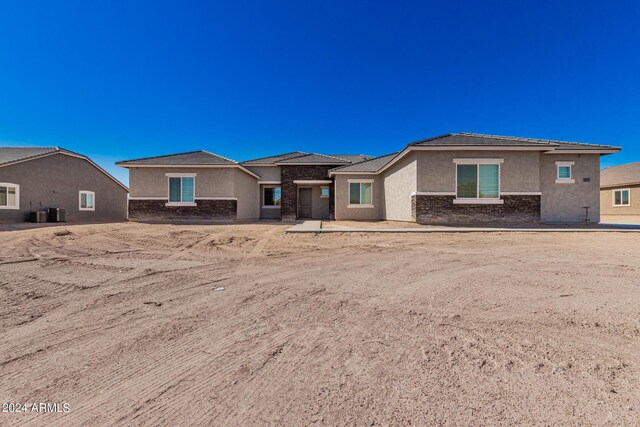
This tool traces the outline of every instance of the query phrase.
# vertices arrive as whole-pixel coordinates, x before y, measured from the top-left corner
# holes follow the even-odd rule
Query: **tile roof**
[[[290,164],[294,163],[315,164],[346,164],[359,162],[373,158],[372,156],[357,154],[341,154],[335,155],[299,152],[294,152],[283,154],[254,159],[242,162],[241,164],[248,166],[270,164]]]
[[[174,165],[235,165],[238,163],[233,160],[209,152],[202,150],[196,151],[158,156],[143,158],[121,161],[115,163],[120,166],[141,165],[165,165],[169,166]]]
[[[275,163],[278,164],[307,164],[311,165],[315,164],[338,165],[347,164],[352,163],[348,160],[341,158],[320,154],[313,153],[298,157],[287,159]]]
[[[514,146],[533,147],[546,146],[553,148],[567,150],[587,150],[591,149],[596,150],[618,150],[621,148],[608,145],[602,145],[541,139],[479,134],[462,132],[447,134],[414,142],[408,145],[413,146],[463,146],[467,145],[472,146]]]
[[[359,162],[349,165],[336,168],[330,170],[331,173],[336,172],[376,172],[386,165],[390,161],[398,154],[397,152]]]
[[[247,166],[256,165],[273,164],[279,161],[290,159],[307,155],[309,153],[295,151],[297,152],[294,152],[276,155],[259,158],[248,160],[240,163]]]
[[[57,147],[0,147],[0,164],[5,164],[28,159],[33,157],[37,157],[42,155],[59,151],[64,151]]]
[[[328,154],[328,156],[334,157],[346,160],[352,163],[356,163],[375,158],[374,157],[374,156],[359,154]]]
[[[610,167],[605,169],[600,172],[600,187],[609,187],[636,184],[640,184],[640,162],[633,163]]]

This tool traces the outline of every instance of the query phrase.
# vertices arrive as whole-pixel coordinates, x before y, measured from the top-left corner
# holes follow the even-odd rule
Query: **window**
[[[623,189],[619,190],[614,190],[613,193],[613,205],[614,207],[619,206],[630,206],[630,189]]]
[[[280,208],[281,204],[281,187],[277,186],[271,186],[267,187],[263,187],[263,208]]]
[[[79,191],[79,210],[84,211],[95,211],[95,193],[90,191]]]
[[[19,209],[19,185],[15,184],[5,183],[0,183],[0,209]]]
[[[572,168],[574,162],[563,161],[559,161],[555,163],[557,172],[556,179],[555,183],[573,183],[576,181],[573,179]]]
[[[560,179],[570,179],[571,177],[571,166],[558,166],[558,174],[557,178]]]
[[[178,204],[195,205],[195,200],[194,196],[195,192],[195,173],[194,175],[182,176],[169,176],[169,204]]]
[[[499,164],[457,164],[457,187],[456,194],[458,199],[499,199],[499,193],[500,169]]]
[[[365,180],[359,181],[353,180],[349,180],[349,207],[373,207],[372,196],[372,190],[373,180]]]
[[[321,189],[321,198],[329,198],[330,194],[330,191],[328,186],[322,186]]]

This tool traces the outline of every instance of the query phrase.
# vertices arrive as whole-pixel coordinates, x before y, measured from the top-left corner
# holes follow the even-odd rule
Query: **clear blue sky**
[[[449,132],[464,131],[623,145],[622,153],[601,158],[603,166],[640,160],[640,6],[638,1],[443,1],[439,2],[255,1],[54,1],[0,0],[0,145],[56,145],[88,154],[126,183],[127,172],[113,165],[116,160],[200,149],[206,149],[238,160],[294,150],[330,153],[362,153],[378,155],[398,150],[410,141]]]

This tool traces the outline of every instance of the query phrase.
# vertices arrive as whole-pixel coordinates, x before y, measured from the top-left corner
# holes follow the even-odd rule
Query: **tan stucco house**
[[[133,219],[299,219],[310,218],[348,220],[393,220],[435,224],[506,222],[583,222],[587,216],[592,223],[600,221],[600,156],[617,152],[621,149],[613,146],[464,133],[455,133],[422,140],[409,144],[399,152],[375,158],[364,155],[333,155],[296,152],[239,162],[203,151],[118,162],[130,171],[129,216]]]
[[[42,211],[51,208],[60,208],[66,210],[66,221],[114,221],[127,219],[127,187],[101,168],[88,157],[59,147],[0,147],[0,222],[19,222],[29,220],[32,212]]]
[[[600,195],[601,213],[604,216],[637,217],[640,221],[640,162],[611,167],[605,169],[601,171]]]

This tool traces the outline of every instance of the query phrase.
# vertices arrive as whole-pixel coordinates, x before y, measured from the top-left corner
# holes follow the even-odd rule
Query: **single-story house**
[[[638,216],[640,219],[640,162],[611,167],[601,170],[600,195],[601,215],[624,216]]]
[[[127,202],[128,188],[121,183],[86,156],[57,147],[0,147],[0,222],[16,222],[29,220],[31,212],[45,210],[49,208],[62,208],[66,210],[66,221],[106,221],[127,220]]]
[[[117,164],[129,170],[129,217],[133,220],[170,220],[179,219],[228,220],[313,218],[328,219],[333,217],[333,182],[328,173],[331,169],[371,159],[371,156],[357,155],[327,155],[296,152],[256,159],[241,163],[206,151],[194,151],[118,162]]]
[[[582,222],[588,217],[592,223],[600,219],[600,156],[620,151],[619,147],[570,142],[464,133],[453,133],[414,142],[398,152],[374,158],[366,155],[333,155],[297,152],[239,162],[204,151],[185,153],[118,162],[130,171],[130,190],[129,212],[132,219],[217,219],[287,219],[388,220],[411,221],[428,224],[498,222]]]

